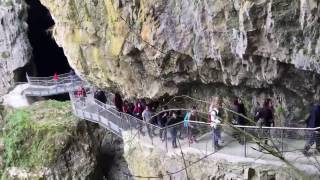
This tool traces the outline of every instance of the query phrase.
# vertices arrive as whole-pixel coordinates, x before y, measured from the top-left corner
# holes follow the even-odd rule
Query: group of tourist
[[[189,143],[197,142],[194,132],[194,128],[191,122],[194,121],[199,121],[197,106],[192,106],[191,110],[183,113],[183,110],[175,111],[171,110],[169,111],[167,106],[163,106],[162,111],[155,116],[154,115],[159,104],[154,102],[147,104],[145,99],[138,99],[135,104],[131,103],[127,100],[123,101],[121,96],[119,93],[115,93],[113,103],[118,111],[129,114],[143,121],[138,121],[139,127],[139,132],[144,136],[143,127],[146,123],[147,132],[150,137],[152,137],[156,135],[154,130],[156,126],[161,128],[166,127],[171,135],[172,145],[173,149],[177,147],[177,137],[183,139],[184,134],[188,139]],[[208,112],[208,120],[213,131],[212,138],[215,149],[220,149],[223,143],[221,136],[221,125],[222,120],[221,113],[221,104],[218,97],[213,97],[210,104]],[[268,98],[264,102],[263,106],[256,111],[254,115],[254,122],[258,126],[272,127],[275,124],[274,119],[274,109],[272,100]],[[246,109],[241,99],[237,97],[232,103],[232,109],[233,113],[232,123],[235,125],[247,125],[249,121],[246,113]],[[307,120],[307,128],[315,128],[320,126],[320,105],[316,104],[311,107],[310,115]],[[315,131],[310,134],[304,149],[302,153],[307,154],[312,145],[316,143],[316,149],[320,152],[320,131]],[[107,103],[107,98],[103,90],[97,88],[94,92],[94,98],[103,103]],[[77,96],[82,98],[86,97],[86,91],[84,87],[80,86],[76,92]],[[244,136],[239,132],[235,132],[234,137],[240,144],[244,144]],[[268,144],[268,139],[270,136],[270,130],[263,130],[264,144]],[[162,141],[164,141],[167,133],[161,129],[159,132],[159,136]],[[59,78],[55,72],[54,79],[56,82]],[[183,122],[181,126],[171,126],[181,122]]]

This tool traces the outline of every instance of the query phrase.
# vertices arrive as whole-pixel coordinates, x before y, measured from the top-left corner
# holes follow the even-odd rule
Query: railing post
[[[212,142],[213,152],[216,152],[215,140],[216,136],[215,135],[215,130],[213,126],[212,129]]]
[[[283,137],[284,133],[284,129],[282,129],[281,132],[281,153],[283,156],[284,148]]]
[[[187,127],[187,135],[188,147],[190,147],[190,141],[189,128],[189,124],[188,122],[186,129]]]
[[[26,76],[28,84],[30,82],[29,77],[27,72],[26,71]]]
[[[246,136],[246,129],[244,128],[243,127],[244,135],[243,139],[244,143],[243,141],[244,145],[244,157],[247,157],[247,149]]]
[[[165,130],[164,131],[165,135],[164,139],[165,137],[165,144],[166,150],[168,153],[168,149],[167,138],[168,140],[167,135],[167,126],[165,126]]]

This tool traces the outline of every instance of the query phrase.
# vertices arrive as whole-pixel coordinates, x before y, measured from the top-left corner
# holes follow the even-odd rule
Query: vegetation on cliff
[[[69,102],[60,102],[51,100],[49,101],[38,102],[29,107],[20,109],[10,110],[5,118],[4,145],[5,145],[4,156],[4,162],[6,167],[19,167],[36,169],[43,167],[47,167],[56,160],[59,153],[65,146],[66,139],[71,135],[75,128],[77,122],[75,117],[72,114],[70,104]]]

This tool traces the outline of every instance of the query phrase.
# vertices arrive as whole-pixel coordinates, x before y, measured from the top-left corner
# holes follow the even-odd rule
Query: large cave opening
[[[70,72],[71,68],[69,64],[62,48],[58,46],[52,35],[52,29],[55,23],[49,11],[46,7],[41,4],[39,0],[25,0],[29,7],[28,10],[28,17],[27,21],[29,29],[28,33],[28,37],[30,42],[33,49],[33,57],[31,61],[34,67],[33,71],[28,71],[29,75],[42,77],[53,76],[55,72],[59,74]],[[64,100],[70,99],[66,93],[62,95],[50,96],[49,99]]]
[[[50,14],[49,10],[38,1],[40,0],[26,0],[26,2],[29,6],[28,11],[28,17],[27,22],[29,26],[28,36],[31,44],[33,48],[33,58],[32,60],[35,66],[36,70],[36,74],[31,74],[38,76],[52,76],[56,72],[59,74],[69,72],[71,68],[64,53],[63,49],[59,47],[52,36],[51,28],[56,24]]]

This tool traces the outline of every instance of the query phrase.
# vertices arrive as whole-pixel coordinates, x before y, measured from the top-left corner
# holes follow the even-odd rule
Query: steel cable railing
[[[138,137],[144,142],[156,145],[158,147],[167,150],[174,148],[174,141],[177,137],[182,147],[190,147],[198,149],[205,153],[218,151],[214,145],[215,137],[213,135],[216,129],[211,127],[209,123],[196,121],[189,121],[187,126],[182,122],[168,126],[163,127],[156,124],[154,119],[153,123],[144,121],[136,117],[126,113],[118,112],[114,105],[112,105],[112,94],[108,92],[106,104],[94,98],[93,94],[90,90],[85,97],[77,97],[74,93],[77,86],[82,85],[89,87],[91,86],[84,82],[79,78],[74,76],[70,77],[61,77],[58,84],[50,78],[44,79],[29,78],[30,87],[35,87],[31,90],[36,95],[44,96],[47,94],[69,92],[71,102],[74,114],[79,118],[88,120],[99,124],[121,137],[124,138],[124,133],[129,133],[132,138]],[[290,157],[293,153],[300,152],[304,147],[305,141],[314,137],[315,132],[320,131],[320,127],[316,128],[280,127],[268,127],[248,126],[225,124],[220,124],[221,138],[219,142],[223,147],[218,150],[228,154],[232,154],[242,156],[256,158],[264,154],[259,149],[258,143],[264,143],[266,140],[268,146],[276,150],[283,155]],[[178,110],[184,112],[190,109],[171,109]],[[320,137],[317,134],[316,138]]]

